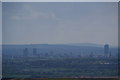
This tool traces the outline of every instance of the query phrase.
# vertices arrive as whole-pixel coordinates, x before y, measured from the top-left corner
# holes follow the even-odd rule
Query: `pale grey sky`
[[[2,43],[2,3],[0,1],[0,43]]]
[[[20,3],[16,3],[10,2],[12,3],[5,2],[7,3],[3,3],[2,8],[3,6],[3,44],[41,44],[46,43],[50,44],[65,43],[94,43],[103,44],[107,43],[113,45],[117,45],[118,43],[118,7],[117,2],[105,2],[101,3],[97,2],[83,3],[84,2],[72,3],[68,3],[70,2],[64,3],[52,3],[54,2],[48,3],[44,3],[40,2],[34,3],[26,2]]]

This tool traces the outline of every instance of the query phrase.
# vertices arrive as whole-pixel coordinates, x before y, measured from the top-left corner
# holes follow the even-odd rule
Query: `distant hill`
[[[17,48],[24,47],[72,47],[70,46],[76,47],[74,46],[79,47],[77,46],[82,47],[99,47],[103,48],[105,44],[101,44],[89,43],[69,43],[67,44],[14,44],[2,45],[5,47],[13,47]],[[112,48],[116,48],[117,46],[108,45]]]
[[[74,43],[70,44],[26,44],[22,45],[24,44],[18,45],[20,44],[14,45],[4,45],[2,46],[3,54],[17,54],[15,55],[23,54],[23,50],[26,48],[28,48],[30,53],[32,54],[33,50],[32,52],[33,48],[36,48],[38,53],[40,54],[43,53],[47,53],[54,52],[56,54],[61,54],[68,53],[66,54],[73,53],[75,55],[81,54],[84,55],[89,55],[91,53],[95,53],[93,54],[99,55],[104,54],[104,45],[89,43]],[[117,48],[110,46],[110,51],[112,54],[113,55],[117,53]]]
[[[67,44],[67,45],[80,46],[85,46],[98,47],[103,47],[105,45],[101,44],[89,43],[70,43],[72,44]]]

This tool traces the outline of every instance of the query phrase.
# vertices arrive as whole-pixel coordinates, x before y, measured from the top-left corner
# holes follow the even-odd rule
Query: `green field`
[[[105,59],[89,58],[70,58],[54,59],[44,59],[34,58],[30,58],[22,59],[16,58],[14,59],[7,59],[3,60],[3,78],[73,78],[88,77],[116,77],[118,75],[117,68],[117,63],[116,59]]]

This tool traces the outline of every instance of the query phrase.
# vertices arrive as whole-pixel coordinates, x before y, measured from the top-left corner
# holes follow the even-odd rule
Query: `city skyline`
[[[118,6],[117,2],[105,3],[99,3],[95,2],[87,3],[51,3],[25,3],[26,2],[20,3],[7,3],[7,2],[2,4],[3,10],[3,31],[3,44],[46,44],[55,44],[74,43],[91,43],[104,44],[117,45],[118,43]]]

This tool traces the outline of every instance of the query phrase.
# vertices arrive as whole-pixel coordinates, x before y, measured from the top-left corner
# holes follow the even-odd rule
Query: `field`
[[[50,58],[42,59],[34,57],[35,58],[15,58],[11,59],[11,58],[8,59],[4,58],[3,63],[3,78],[85,78],[102,77],[117,77],[118,73],[117,70],[118,72],[117,64],[117,60],[113,58],[108,58],[104,59],[98,58],[58,58],[60,59]]]

